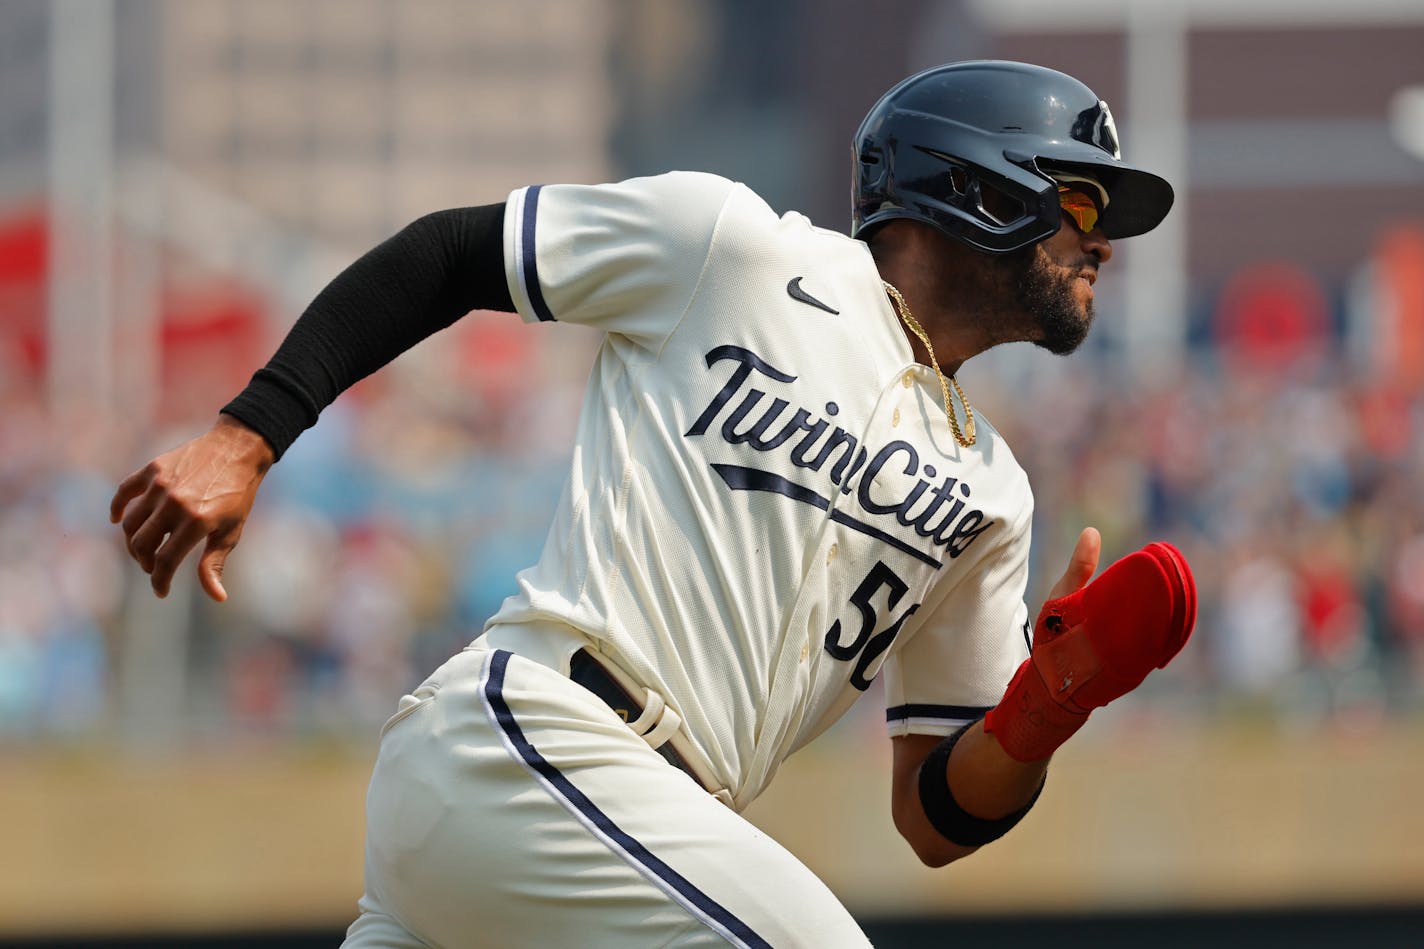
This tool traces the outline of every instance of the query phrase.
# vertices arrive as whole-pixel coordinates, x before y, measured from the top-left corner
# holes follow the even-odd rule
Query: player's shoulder
[[[653,175],[631,177],[611,186],[627,193],[642,196],[685,219],[714,212],[720,221],[720,228],[728,238],[738,234],[760,233],[767,236],[775,234],[784,239],[796,237],[809,242],[852,242],[843,234],[816,226],[804,215],[794,210],[780,212],[748,184],[709,172],[685,170],[672,170]]]
[[[656,174],[631,177],[618,183],[618,187],[666,196],[708,196],[724,199],[739,183],[714,173],[688,170],[671,170]]]
[[[737,183],[716,175],[700,172],[670,171],[596,184],[561,183],[517,189],[510,199],[525,206],[536,199],[540,219],[616,221],[621,228],[688,225],[715,220]]]
[[[760,264],[767,270],[783,264],[804,273],[808,269],[821,273],[823,281],[834,274],[845,275],[860,274],[868,255],[864,244],[842,233],[817,226],[804,214],[795,210],[778,210],[764,197],[743,182],[728,182],[727,197],[719,215],[715,241],[716,251],[724,260]]]

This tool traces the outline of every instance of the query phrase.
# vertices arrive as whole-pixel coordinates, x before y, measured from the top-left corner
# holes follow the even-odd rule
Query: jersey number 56
[[[911,605],[883,630],[875,632],[880,620],[871,603],[881,586],[889,587],[887,608],[893,610],[908,590],[908,585],[902,580],[883,562],[877,561],[850,597],[850,602],[859,611],[861,622],[860,630],[849,643],[841,643],[842,625],[840,620],[835,621],[826,635],[824,643],[826,652],[835,659],[845,661],[856,660],[849,682],[860,691],[867,690],[874,675],[867,677],[866,672],[890,647],[905,622],[918,608],[919,604]]]

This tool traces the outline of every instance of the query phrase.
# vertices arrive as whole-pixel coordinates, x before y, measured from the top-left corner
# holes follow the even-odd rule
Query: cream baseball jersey
[[[672,707],[739,809],[756,797],[788,755],[824,730],[883,674],[890,733],[947,734],[995,704],[1027,651],[1025,590],[1032,498],[1026,477],[1000,435],[981,417],[975,446],[961,449],[951,434],[934,371],[917,364],[865,244],[813,226],[801,214],[778,215],[746,187],[706,173],[676,173],[600,186],[534,186],[514,191],[506,205],[506,280],[523,319],[587,324],[605,333],[588,385],[567,482],[542,555],[488,625],[559,622],[593,640]]]

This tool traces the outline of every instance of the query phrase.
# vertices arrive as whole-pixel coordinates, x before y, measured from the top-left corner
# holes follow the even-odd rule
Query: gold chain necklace
[[[953,375],[947,379],[940,368],[927,334],[912,314],[906,302],[898,289],[888,282],[882,280],[883,285],[893,304],[898,316],[925,347],[940,384],[946,413],[955,441],[962,447],[972,447],[976,441],[976,428],[973,410],[962,388]],[[954,411],[950,393],[951,384],[964,408],[966,422],[962,431]]]

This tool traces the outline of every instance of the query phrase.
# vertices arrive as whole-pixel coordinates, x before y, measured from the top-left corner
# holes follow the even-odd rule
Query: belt
[[[687,774],[710,793],[718,793],[674,746],[682,720],[666,703],[658,693],[642,688],[646,698],[641,702],[634,696],[635,684],[623,682],[587,649],[579,649],[571,658],[569,679],[596,695],[670,764]]]

